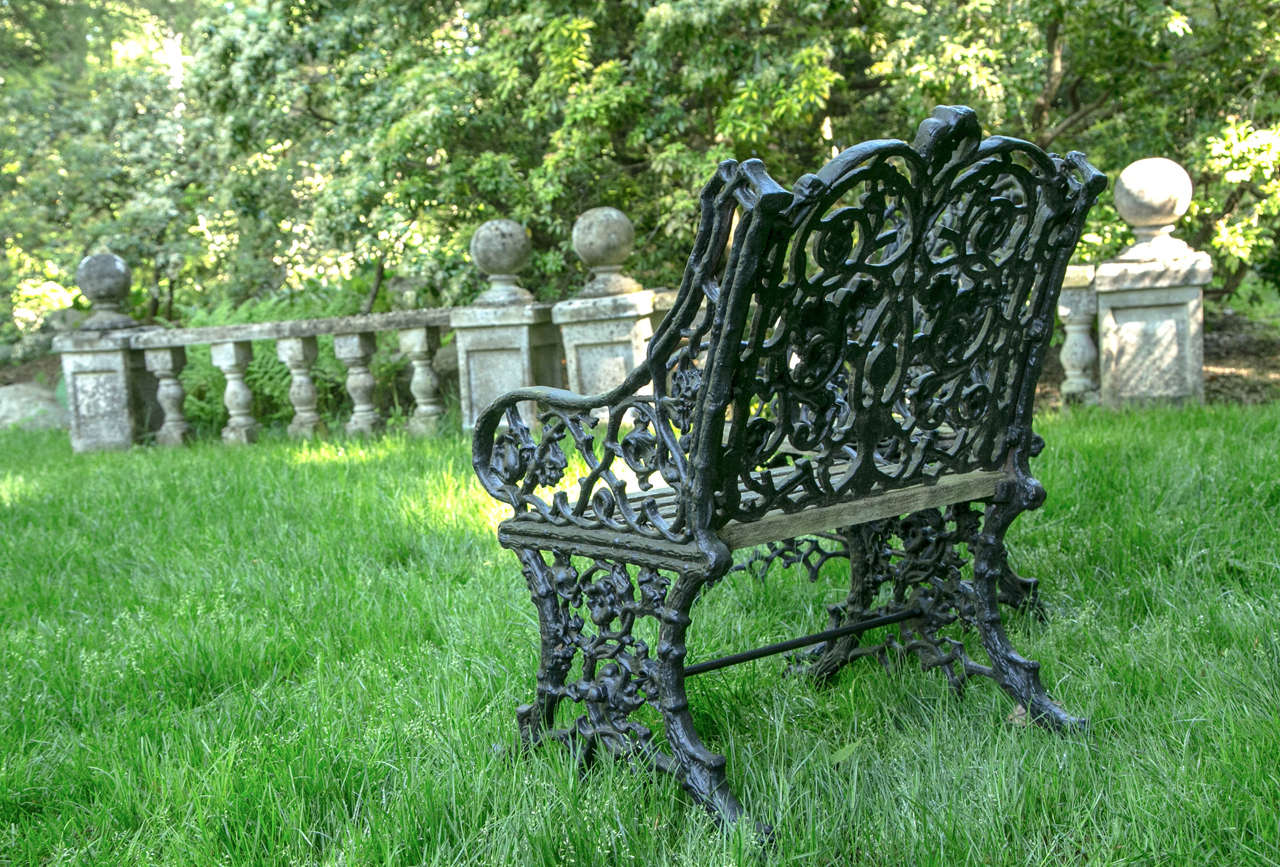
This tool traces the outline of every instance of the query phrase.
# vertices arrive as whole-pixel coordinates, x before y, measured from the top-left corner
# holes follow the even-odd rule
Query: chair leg
[[[708,574],[679,574],[674,582],[660,570],[613,561],[572,558],[561,552],[544,553],[533,549],[516,549],[540,619],[541,655],[535,700],[517,710],[521,740],[530,747],[550,738],[572,747],[585,763],[601,750],[644,766],[672,773],[699,804],[722,824],[736,823],[743,810],[727,784],[725,758],[707,749],[696,731],[685,694],[683,673],[690,608]],[[666,732],[666,749],[655,741],[652,730],[631,716],[647,704],[658,708]],[[581,706],[583,713],[569,727],[556,728],[557,707],[566,699]],[[646,641],[638,627],[646,621],[657,642]]]
[[[963,503],[845,529],[840,532],[850,560],[851,586],[845,601],[830,608],[832,629],[880,615],[919,609],[922,614],[876,636],[849,635],[819,646],[804,670],[820,682],[829,682],[840,669],[859,657],[874,656],[886,665],[914,652],[925,669],[939,669],[960,695],[970,677],[985,676],[995,681],[1026,709],[1031,720],[1051,728],[1072,730],[1086,723],[1068,714],[1048,696],[1039,679],[1039,664],[1016,653],[1003,630],[1001,607],[1016,602],[1025,607],[1036,606],[1036,582],[1022,579],[1010,568],[1004,542],[1005,531],[1026,505],[1013,502],[987,504],[982,511]],[[984,665],[968,657],[963,642],[944,630],[956,626],[976,629],[991,664]],[[973,564],[973,577],[966,580],[962,544]]]
[[[545,736],[554,735],[554,723],[557,706],[565,694],[565,681],[577,651],[572,645],[563,641],[569,625],[556,590],[553,569],[548,566],[540,552],[532,549],[515,549],[539,617],[540,639],[540,663],[536,680],[536,692],[534,702],[517,708],[518,727],[521,741],[526,747],[536,746]]]
[[[850,573],[850,590],[843,602],[827,607],[830,616],[828,627],[832,629],[865,620],[877,613],[873,610],[880,586],[891,576],[889,551],[887,545],[892,521],[877,521],[866,524],[842,528],[839,533],[842,546],[848,557]],[[821,684],[829,683],[842,668],[859,658],[883,654],[880,646],[863,646],[860,634],[851,634],[820,645],[810,655],[804,672]],[[818,579],[815,571],[810,580]]]
[[[668,743],[674,762],[670,769],[690,794],[724,827],[736,823],[743,814],[742,806],[730,789],[725,771],[726,758],[706,748],[696,729],[690,712],[684,684],[684,664],[686,653],[686,633],[691,622],[690,611],[701,588],[710,581],[718,580],[720,576],[685,574],[680,576],[667,599],[667,613],[660,632],[658,682],[661,697],[660,704]],[[761,827],[761,831],[767,835],[769,829]]]
[[[1037,579],[1021,577],[1007,564],[1007,557],[998,582],[997,601],[1001,604],[1033,615],[1042,620],[1045,619],[1045,613],[1039,597],[1039,583]]]
[[[1012,647],[1003,628],[1000,609],[1000,594],[1006,576],[1011,575],[1004,539],[1007,529],[1021,509],[1003,502],[988,505],[984,515],[982,531],[970,541],[974,575],[971,586],[972,618],[991,663],[990,669],[974,671],[990,677],[1026,710],[1030,720],[1049,729],[1071,731],[1085,728],[1088,720],[1071,716],[1056,702],[1050,698],[1039,678],[1040,663],[1022,656]]]
[[[830,559],[841,558],[849,561],[850,589],[844,600],[828,607],[830,629],[844,627],[872,617],[904,610],[914,604],[910,583],[919,583],[930,570],[935,584],[954,591],[962,558],[953,547],[976,533],[976,523],[971,528],[964,505],[952,510],[933,509],[900,517],[840,528],[836,531],[771,543],[732,569],[763,578],[774,564],[801,569],[811,581],[819,580],[821,570]],[[841,669],[858,658],[874,656],[886,666],[901,658],[903,650],[921,651],[926,667],[949,663],[959,657],[951,649],[937,650],[928,640],[912,641],[909,647],[891,639],[883,644],[869,644],[858,634],[851,634],[796,654],[795,672],[806,674],[821,683],[830,682]],[[1044,619],[1037,580],[1020,577],[1005,561],[999,578],[997,600],[1002,604]],[[914,550],[898,550],[891,542],[895,536],[910,548],[906,540],[916,537]],[[889,582],[897,591],[887,601],[880,588]],[[905,556],[913,561],[904,568],[895,562]],[[962,689],[962,679],[949,676],[955,688]],[[919,544],[920,533],[931,537]],[[943,525],[958,522],[952,530]],[[934,596],[955,595],[945,592]]]

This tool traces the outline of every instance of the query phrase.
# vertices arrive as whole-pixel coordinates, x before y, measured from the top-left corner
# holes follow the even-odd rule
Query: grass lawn
[[[1065,738],[1006,722],[1012,703],[990,682],[974,682],[961,702],[938,675],[865,663],[844,672],[831,690],[783,676],[780,656],[697,678],[689,687],[694,713],[711,746],[729,756],[731,779],[747,807],[776,828],[777,845],[761,859],[747,827],[726,836],[672,783],[605,762],[582,775],[561,748],[513,755],[514,708],[532,696],[537,622],[514,557],[497,546],[492,526],[504,513],[474,483],[463,438],[297,444],[278,439],[244,449],[216,445],[72,456],[65,434],[0,433],[0,863],[203,864],[960,864],[1280,864],[1280,404],[1124,413],[1081,411],[1040,419],[1048,447],[1032,467],[1050,494],[1045,507],[1016,521],[1009,540],[1016,569],[1041,580],[1050,620],[1011,617],[1011,635],[1067,709],[1093,719],[1089,735]],[[739,573],[709,593],[695,622],[691,660],[826,627],[816,588],[783,570],[761,582]]]

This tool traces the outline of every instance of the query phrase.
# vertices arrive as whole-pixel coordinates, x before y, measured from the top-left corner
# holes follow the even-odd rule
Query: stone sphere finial
[[[637,291],[641,288],[637,282],[621,274],[621,265],[633,250],[635,237],[633,224],[624,213],[614,207],[597,207],[580,214],[572,230],[572,244],[575,251],[590,271],[591,278],[579,297],[590,297],[621,294]]]
[[[1171,236],[1175,223],[1188,209],[1192,195],[1192,182],[1184,168],[1172,160],[1156,157],[1135,161],[1124,169],[1117,180],[1114,196],[1116,208],[1122,218],[1133,228],[1137,242],[1118,257],[1125,260],[1155,260],[1185,257],[1193,252],[1184,242]]]
[[[585,212],[577,218],[572,231],[572,243],[576,253],[591,270],[602,267],[620,266],[634,248],[634,228],[629,218],[621,211],[612,207],[596,207]]]
[[[135,327],[140,324],[121,310],[127,301],[132,279],[131,269],[121,257],[107,252],[86,257],[80,263],[76,272],[76,282],[83,295],[91,301],[93,313],[82,326],[80,330],[104,330]]]
[[[474,263],[489,279],[491,286],[475,300],[474,305],[493,306],[531,302],[533,295],[518,284],[516,274],[529,262],[532,248],[525,226],[508,219],[495,219],[482,224],[473,235],[470,244],[470,252]]]

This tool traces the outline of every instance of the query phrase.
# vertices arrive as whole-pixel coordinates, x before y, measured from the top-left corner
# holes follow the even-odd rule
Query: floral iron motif
[[[832,630],[786,644],[819,644],[809,670],[823,680],[854,658],[912,652],[959,688],[974,675],[994,679],[1038,723],[1061,730],[1082,725],[1051,700],[1038,679],[1038,664],[1016,654],[1002,629],[1000,603],[1034,604],[1037,585],[1012,573],[1003,541],[1010,522],[1045,498],[1028,465],[1043,443],[1031,431],[1032,404],[1066,265],[1104,179],[1080,154],[1050,155],[1021,140],[982,136],[972,110],[940,106],[911,143],[878,140],[850,148],[788,191],[772,180],[758,160],[723,162],[702,192],[698,231],[674,307],[655,332],[644,361],[613,391],[587,397],[544,387],[507,393],[482,413],[475,428],[473,464],[484,488],[515,511],[499,528],[499,541],[518,555],[541,622],[541,658],[535,702],[519,710],[521,732],[529,744],[550,738],[576,745],[586,757],[602,749],[669,771],[719,820],[734,821],[743,809],[728,788],[722,757],[705,748],[694,727],[685,690],[686,678],[775,650],[768,648],[685,666],[693,602],[733,567],[722,532],[780,514],[810,516],[905,488],[928,489],[947,476],[987,476],[1000,480],[980,502],[955,501],[853,526],[803,526],[812,536],[770,543],[758,564],[799,564],[815,577],[834,556],[848,561],[852,582],[845,599],[830,609]],[[974,660],[956,626],[976,632],[988,661]],[[571,724],[556,719],[566,700],[584,709]],[[518,405],[536,403],[538,418],[522,419]],[[656,739],[650,726],[660,719],[665,737]]]

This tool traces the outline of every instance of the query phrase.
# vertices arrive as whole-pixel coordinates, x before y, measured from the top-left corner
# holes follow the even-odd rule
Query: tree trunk
[[[374,304],[382,286],[385,273],[385,253],[380,255],[376,263],[373,284],[367,296],[361,306],[360,311],[362,315],[369,314],[372,310]]]
[[[170,276],[168,283],[165,304],[165,319],[169,322],[173,322],[173,312],[175,289],[176,279]]]

